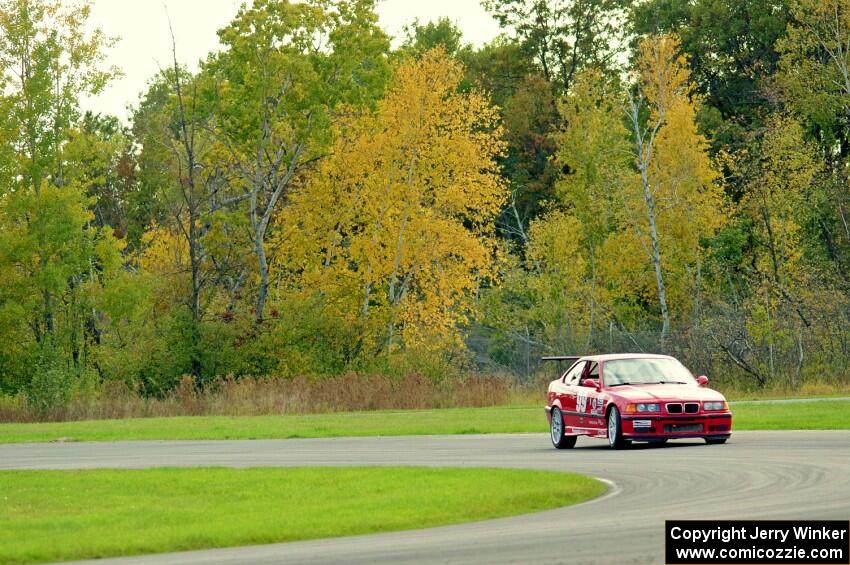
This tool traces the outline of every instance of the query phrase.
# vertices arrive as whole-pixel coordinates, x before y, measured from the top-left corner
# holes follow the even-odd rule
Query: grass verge
[[[391,468],[278,468],[226,469],[220,468],[60,471],[0,471],[0,563],[27,563],[154,553],[290,541],[419,528],[500,517],[570,505],[602,494],[606,486],[591,478],[564,473],[495,469],[444,469],[399,467]]]
[[[821,400],[820,401],[766,404],[754,404],[732,405],[733,417],[733,429],[740,430],[823,430],[850,429],[850,400]]]
[[[481,408],[363,412],[299,415],[236,417],[212,416],[111,420],[24,424],[0,424],[0,443],[66,441],[269,439],[312,438],[351,436],[380,436],[536,432],[547,431],[543,407],[494,407]],[[777,404],[733,405],[734,430],[850,429],[850,401],[824,401]]]
[[[540,431],[547,429],[543,407],[498,407],[483,408],[356,412],[322,414],[242,417],[208,416],[23,424],[0,424],[0,443],[66,440],[87,441],[149,440],[164,439],[264,439],[318,438],[322,437],[457,434]]]

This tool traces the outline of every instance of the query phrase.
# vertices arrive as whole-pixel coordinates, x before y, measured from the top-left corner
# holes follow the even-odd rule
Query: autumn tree
[[[150,245],[155,237],[163,237],[164,241],[182,247],[185,243],[186,253],[177,255],[175,250],[166,251],[166,255],[182,258],[181,262],[173,264],[169,269],[187,273],[189,288],[181,302],[187,306],[191,315],[189,332],[192,354],[192,374],[199,378],[202,372],[199,349],[201,322],[204,316],[206,299],[205,290],[209,285],[211,272],[205,239],[215,213],[234,203],[227,191],[227,177],[216,157],[215,144],[209,132],[210,115],[205,112],[200,100],[199,83],[204,78],[192,75],[178,64],[175,42],[172,52],[172,64],[153,81],[134,115],[134,129],[142,150],[139,158],[141,190],[159,202],[159,217],[147,217],[147,233],[140,238],[143,245]]]
[[[504,149],[496,112],[482,93],[457,93],[463,74],[462,66],[437,48],[416,59],[407,59],[396,68],[387,96],[379,102],[374,113],[356,114],[338,126],[332,156],[320,166],[316,176],[293,196],[292,205],[283,213],[291,244],[279,269],[297,274],[297,287],[321,293],[343,318],[372,332],[360,335],[361,349],[389,353],[404,347],[459,346],[459,327],[471,319],[474,296],[484,278],[491,276],[496,249],[492,222],[505,200],[505,191],[494,162]]]
[[[578,242],[582,250],[587,273],[575,268],[573,276],[579,274],[588,288],[587,307],[587,346],[592,342],[599,308],[601,285],[599,263],[607,260],[601,256],[603,243],[618,229],[619,213],[623,206],[622,186],[631,179],[630,147],[621,104],[622,85],[597,70],[588,70],[578,74],[572,93],[560,100],[559,111],[564,128],[555,138],[558,148],[556,162],[562,172],[556,186],[558,196],[565,202],[575,220],[572,229],[562,230]]]
[[[326,154],[335,106],[342,104],[370,104],[383,88],[387,73],[385,55],[389,47],[387,36],[378,28],[372,0],[352,0],[331,4],[321,1],[291,3],[287,0],[261,0],[241,9],[233,22],[218,33],[225,49],[211,59],[204,69],[209,78],[210,111],[213,119],[209,130],[226,154],[226,165],[232,172],[241,193],[230,197],[243,200],[249,222],[257,280],[255,317],[258,324],[264,320],[270,285],[267,240],[276,213],[286,200],[294,182],[313,164]]]
[[[662,343],[669,335],[671,317],[668,290],[671,275],[678,278],[691,268],[693,285],[689,290],[680,281],[681,299],[699,289],[697,262],[700,254],[700,238],[713,233],[722,224],[722,202],[717,183],[718,175],[709,157],[707,140],[697,131],[694,92],[686,59],[680,55],[676,36],[650,36],[640,43],[636,87],[627,91],[626,111],[633,157],[638,179],[626,186],[638,188],[624,192],[625,216],[638,245],[630,247],[635,251],[642,249],[652,262],[662,323],[661,335]]]

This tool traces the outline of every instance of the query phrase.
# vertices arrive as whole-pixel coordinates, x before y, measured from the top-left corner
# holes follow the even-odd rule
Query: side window
[[[586,378],[591,379],[599,380],[599,364],[594,362],[589,369],[588,373]]]
[[[564,382],[569,385],[577,385],[582,374],[585,366],[586,362],[582,361],[578,361],[572,368],[568,370],[564,377]]]

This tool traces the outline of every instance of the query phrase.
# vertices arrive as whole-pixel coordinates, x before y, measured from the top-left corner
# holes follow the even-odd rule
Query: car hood
[[[653,384],[645,385],[626,385],[618,386],[605,390],[610,394],[617,395],[629,400],[682,400],[705,401],[721,401],[726,399],[722,394],[714,390],[693,385]]]

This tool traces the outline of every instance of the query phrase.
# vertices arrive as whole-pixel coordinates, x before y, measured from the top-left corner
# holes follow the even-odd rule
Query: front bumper
[[[681,438],[699,438],[720,439],[729,437],[732,430],[732,413],[717,413],[686,415],[622,415],[622,429],[623,437],[627,439],[652,441],[653,440]]]

